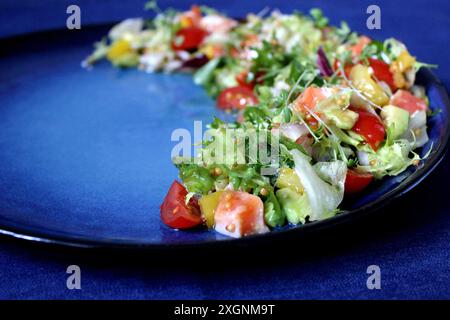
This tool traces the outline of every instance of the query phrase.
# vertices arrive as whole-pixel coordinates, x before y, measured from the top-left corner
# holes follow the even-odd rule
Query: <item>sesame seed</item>
[[[226,230],[230,232],[234,232],[235,230],[235,225],[231,223],[232,224],[230,224],[226,226]]]

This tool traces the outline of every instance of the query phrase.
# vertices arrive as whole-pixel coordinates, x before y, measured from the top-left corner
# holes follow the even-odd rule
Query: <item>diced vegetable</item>
[[[408,82],[407,72],[410,71],[416,72],[413,69],[416,62],[415,58],[410,55],[408,51],[405,48],[399,55],[396,60],[392,62],[390,69],[392,73],[395,86],[399,88],[408,88],[412,85]]]
[[[363,136],[367,143],[376,151],[385,138],[385,130],[384,126],[379,117],[373,114],[363,110],[359,109],[354,109],[358,114],[358,119],[354,126],[351,130]]]
[[[122,67],[132,67],[136,66],[139,62],[139,57],[137,53],[132,49],[131,45],[128,41],[124,40],[118,40],[112,44],[107,53],[107,57],[115,66]]]
[[[215,211],[222,195],[224,191],[218,191],[212,193],[208,195],[203,196],[199,201],[199,203],[202,215],[208,228],[213,228],[215,219],[214,220]]]
[[[395,140],[401,137],[408,128],[409,118],[409,113],[405,110],[395,106],[388,105],[382,108],[384,109],[381,112],[381,116],[383,120],[384,124],[387,129],[388,140],[390,141]]]
[[[305,193],[301,194],[297,192],[290,188],[284,188],[277,191],[276,195],[280,202],[280,203],[289,223],[294,224],[305,223],[307,218],[311,215],[311,206],[310,208],[308,197]]]
[[[253,106],[258,104],[258,100],[254,94],[252,90],[245,86],[237,86],[235,87],[227,88],[220,93],[217,99],[217,106],[222,109],[244,109],[248,106]]]
[[[389,102],[389,98],[383,90],[372,78],[367,67],[360,64],[353,67],[350,73],[350,79],[355,88],[358,90],[373,103],[379,106],[384,106]]]
[[[390,66],[382,60],[370,58],[368,60],[371,68],[373,69],[374,75],[377,80],[385,82],[390,88],[394,93],[396,91],[398,87],[395,85],[394,81],[394,77],[391,71],[390,70]]]
[[[316,105],[321,101],[327,98],[329,95],[324,89],[315,87],[308,87],[293,103],[295,109],[300,112],[305,113],[309,112],[311,110],[315,110]]]
[[[198,27],[194,26],[184,28],[180,29],[176,34],[174,39],[172,43],[172,49],[176,51],[183,50],[190,50],[197,49],[202,43],[204,39],[208,33],[204,30]]]
[[[299,194],[303,193],[304,189],[297,174],[296,174],[294,169],[288,168],[282,168],[279,173],[279,175],[276,182],[276,186],[281,189],[286,188],[292,189],[294,191]]]
[[[186,202],[187,190],[179,182],[175,180],[169,190],[160,208],[161,220],[169,227],[177,229],[189,229],[201,225],[202,221],[200,210],[196,199],[192,197],[187,205]]]
[[[348,108],[350,104],[350,99],[351,95],[350,91],[344,92],[339,94],[335,94],[330,97],[319,102],[316,108],[319,113],[323,114],[328,121],[336,125],[338,128],[350,130],[355,124],[358,118],[358,114],[352,110]]]
[[[427,105],[425,101],[415,96],[408,91],[404,90],[399,90],[390,98],[390,104],[401,108],[407,111],[412,115],[417,111],[425,111],[428,109]]]
[[[427,117],[425,111],[417,111],[412,115],[411,115],[408,128],[405,132],[402,138],[407,140],[413,144],[413,149],[421,147],[427,143],[429,139],[428,137],[427,130],[426,121]]]
[[[238,237],[246,236],[268,232],[269,230],[264,222],[264,208],[263,203],[260,198],[245,192],[237,191],[227,191],[222,194],[215,213],[215,230],[222,234],[237,238]]]
[[[345,181],[345,194],[354,194],[360,192],[366,188],[373,180],[373,175],[369,173],[360,172],[356,170],[352,169],[348,169]]]
[[[333,75],[333,71],[331,67],[327,57],[323,49],[323,47],[319,47],[318,52],[318,57],[317,64],[320,71],[323,76],[328,76],[328,77]]]

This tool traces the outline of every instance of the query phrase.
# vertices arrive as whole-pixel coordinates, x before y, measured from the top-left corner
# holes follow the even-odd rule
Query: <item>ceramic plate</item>
[[[421,70],[418,81],[427,88],[433,110],[442,110],[429,119],[429,142],[420,152],[423,156],[433,144],[431,155],[416,168],[411,168],[399,176],[382,180],[356,199],[344,203],[345,212],[331,219],[296,227],[284,227],[269,234],[234,240],[213,232],[197,231],[179,232],[169,229],[160,222],[159,207],[171,183],[178,175],[170,159],[171,150],[175,143],[171,141],[171,132],[178,127],[193,130],[193,120],[200,120],[207,124],[214,114],[223,118],[203,89],[194,85],[190,75],[147,74],[137,70],[118,70],[103,62],[90,71],[80,68],[80,62],[91,50],[93,42],[105,34],[107,27],[90,27],[81,32],[57,31],[30,35],[1,41],[0,82],[0,233],[30,240],[86,247],[111,247],[162,248],[211,246],[256,242],[282,236],[312,232],[374,211],[394,198],[404,195],[434,169],[444,155],[449,135],[449,98],[443,86],[429,70]]]

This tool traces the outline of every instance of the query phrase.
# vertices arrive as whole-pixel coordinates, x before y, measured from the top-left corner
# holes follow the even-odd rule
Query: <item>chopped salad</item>
[[[403,43],[391,38],[381,42],[351,31],[345,21],[338,27],[329,25],[328,20],[319,9],[312,9],[309,16],[298,12],[286,14],[276,11],[251,14],[240,20],[228,17],[211,8],[194,6],[189,11],[161,10],[154,1],[146,6],[157,13],[153,20],[128,19],[113,27],[105,40],[96,44],[96,50],[83,62],[87,66],[105,58],[118,67],[137,67],[147,72],[191,71],[196,84],[201,85],[217,102],[217,107],[237,114],[235,123],[226,123],[216,118],[209,126],[212,136],[204,142],[196,159],[174,159],[182,182],[174,181],[161,206],[161,219],[168,227],[186,229],[203,226],[234,238],[264,233],[287,224],[297,225],[329,218],[339,213],[339,206],[345,197],[350,197],[365,189],[375,180],[398,175],[412,165],[418,165],[421,158],[414,150],[427,144],[427,117],[430,113],[429,102],[424,88],[415,83],[415,75],[421,67],[430,65],[418,62]],[[221,162],[214,156],[218,146],[236,145],[246,138],[238,135],[230,137],[225,132],[239,129],[266,133],[266,139],[257,143],[257,150],[270,148],[276,144],[276,164],[251,157],[251,146],[245,146],[240,154],[227,149]],[[237,161],[239,155],[244,162]]]

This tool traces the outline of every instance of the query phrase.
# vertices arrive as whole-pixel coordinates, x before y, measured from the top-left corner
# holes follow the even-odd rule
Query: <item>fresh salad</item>
[[[427,65],[417,61],[404,44],[392,38],[381,42],[351,31],[345,22],[338,27],[329,25],[328,20],[319,9],[312,9],[309,16],[298,12],[290,14],[266,10],[239,20],[228,17],[211,8],[194,6],[189,11],[161,10],[154,1],[146,5],[157,13],[153,20],[129,19],[113,27],[105,40],[96,44],[96,50],[83,62],[88,67],[104,57],[117,67],[137,67],[148,72],[191,71],[196,84],[201,85],[217,102],[218,107],[236,114],[236,122],[226,123],[216,118],[208,127],[212,138],[204,140],[196,159],[175,158],[181,181],[174,181],[161,206],[161,219],[167,226],[177,229],[205,227],[234,238],[264,233],[287,224],[297,225],[328,218],[338,214],[343,197],[351,197],[365,189],[375,180],[398,175],[412,165],[418,165],[422,159],[414,150],[427,144],[427,118],[430,114],[429,102],[424,88],[415,84],[415,75],[420,68]],[[251,145],[233,148],[245,140],[241,133],[248,131],[267,134],[256,146],[256,159]],[[258,156],[262,149],[276,150],[270,155],[278,161],[262,161]],[[220,162],[216,156],[217,146],[226,151]],[[233,136],[226,135],[231,129],[238,133]]]

